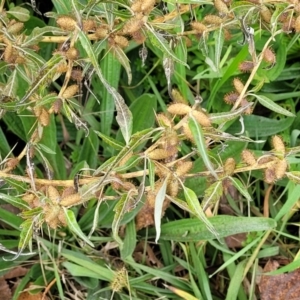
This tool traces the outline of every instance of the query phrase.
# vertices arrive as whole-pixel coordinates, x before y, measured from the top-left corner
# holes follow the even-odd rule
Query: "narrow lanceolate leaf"
[[[161,221],[163,205],[165,199],[166,193],[167,184],[169,177],[170,176],[167,176],[164,181],[156,196],[155,200],[154,217],[155,227],[156,231],[156,235],[155,242],[157,243],[159,239],[161,230]]]
[[[8,79],[4,89],[2,91],[2,95],[4,95],[8,97],[15,97],[17,90],[18,86],[18,82],[17,69],[15,69],[10,75]]]
[[[115,46],[112,50],[113,53],[117,59],[124,68],[127,74],[128,80],[128,85],[130,85],[132,81],[132,74],[131,69],[130,62],[127,56],[124,52],[121,47],[117,46]]]
[[[214,34],[215,38],[215,65],[217,69],[218,73],[220,70],[220,64],[222,49],[223,49],[224,37],[223,29],[221,26],[218,31],[217,29]]]
[[[26,219],[20,226],[21,230],[19,242],[18,247],[18,253],[12,258],[8,260],[12,261],[15,260],[21,255],[22,255],[23,250],[30,244],[32,239],[33,229],[34,223],[32,219]],[[3,260],[7,260],[9,259],[5,259]],[[29,253],[32,254],[34,253]]]
[[[147,24],[146,24],[148,31],[147,29],[147,34],[149,38],[150,41],[154,47],[156,47],[161,50],[164,54],[165,55],[172,58],[175,61],[184,65],[188,68],[190,67],[184,62],[178,59],[174,53],[171,49],[168,42],[163,36],[163,35],[155,31],[152,27]]]
[[[163,60],[163,65],[167,81],[168,89],[169,93],[171,93],[171,87],[172,89],[171,82],[171,78],[174,72],[174,61],[171,57],[167,57],[167,55]]]
[[[74,212],[71,210],[69,210],[64,207],[63,207],[67,222],[68,226],[68,227],[71,231],[85,242],[92,247],[94,247],[93,243],[91,242],[81,230],[77,222]]]
[[[132,130],[132,116],[131,112],[125,103],[124,99],[122,97],[116,90],[114,87],[110,86],[104,77],[99,67],[96,56],[93,50],[90,42],[88,38],[84,32],[79,31],[79,39],[91,62],[99,78],[104,86],[113,97],[116,105],[117,115],[116,119],[119,125],[126,144],[128,144],[131,136]]]
[[[244,185],[242,183],[238,178],[229,177],[232,182],[239,192],[245,197],[248,202],[252,200],[251,196],[248,192]]]
[[[22,22],[25,22],[29,20],[30,16],[30,14],[28,10],[22,7],[16,6],[14,7],[13,7],[8,11],[6,13],[12,16]]]
[[[184,186],[183,185],[184,195],[189,207],[198,218],[205,223],[206,227],[210,232],[214,234],[215,238],[218,238],[218,234],[217,232],[208,219],[203,211],[195,192],[188,188]]]
[[[118,124],[119,125],[124,139],[127,145],[129,142],[131,137],[132,131],[132,127],[133,121],[132,114],[121,95],[113,88],[111,87],[115,92],[115,101],[117,113],[116,120]]]
[[[195,140],[197,147],[198,150],[202,158],[204,163],[207,168],[218,181],[218,177],[209,158],[206,146],[203,132],[201,127],[199,124],[191,114],[190,116],[189,122],[188,124],[191,131]]]
[[[122,150],[124,148],[124,144],[123,144],[116,140],[98,131],[94,131],[103,141],[112,147],[117,150]]]
[[[63,59],[64,58],[60,55],[54,55],[45,65],[42,70],[38,73],[36,77],[25,96],[21,99],[20,103],[24,102],[31,96],[35,93],[37,89],[49,82],[54,77],[57,72],[56,70],[58,65]]]
[[[112,233],[113,237],[115,240],[119,245],[120,249],[124,248],[123,247],[123,242],[120,238],[118,234],[120,224],[124,215],[126,211],[126,207],[129,200],[128,193],[127,195],[125,194],[122,195],[115,207],[114,210],[115,213],[113,222],[112,223]]]
[[[289,111],[285,109],[267,97],[262,95],[257,95],[253,94],[253,96],[255,96],[259,102],[260,104],[273,111],[286,116],[291,117],[295,117],[295,115]]]
[[[0,199],[1,199],[14,206],[23,210],[27,210],[30,209],[28,203],[20,198],[15,197],[7,194],[0,193]]]
[[[41,28],[39,27],[34,28],[30,35],[26,36],[24,43],[22,43],[22,47],[26,47],[37,44],[40,40],[41,41],[46,34],[50,33],[54,35],[61,35],[65,34],[65,31],[57,27],[51,26],[46,26]]]
[[[227,237],[234,234],[246,232],[253,232],[260,231],[269,230],[277,226],[276,222],[274,219],[258,217],[237,217],[225,215],[210,217],[209,221],[218,233],[219,238]],[[197,219],[183,219],[166,223],[162,225],[161,237],[160,238],[164,240],[169,240],[185,242],[188,241],[197,241],[215,239],[215,234],[208,230],[206,224],[205,224]]]
[[[217,181],[208,187],[205,191],[204,198],[202,202],[202,206],[204,209],[205,210],[209,205],[217,203],[222,195],[223,191],[223,188],[222,181]]]
[[[285,173],[288,179],[296,183],[296,184],[300,184],[300,172],[298,171],[290,171],[292,172],[287,172]]]
[[[243,112],[253,105],[254,104],[250,102],[249,104],[243,107],[241,107],[233,111],[226,112],[220,113],[213,113],[209,115],[209,118],[212,123],[217,124],[221,124],[234,119],[242,115]]]

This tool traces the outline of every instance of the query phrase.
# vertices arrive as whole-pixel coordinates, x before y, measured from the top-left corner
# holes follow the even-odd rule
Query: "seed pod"
[[[226,4],[221,0],[215,0],[214,3],[215,8],[216,8],[221,15],[225,15],[229,13],[229,10]]]
[[[48,186],[47,191],[48,197],[52,202],[57,204],[58,202],[59,204],[60,196],[60,195],[58,191],[55,187],[52,186]]]
[[[114,42],[122,48],[124,48],[128,47],[129,43],[129,42],[125,37],[118,35],[117,34],[114,38]]]
[[[145,13],[146,15],[150,13],[153,9],[155,4],[155,0],[144,0],[142,1],[141,2],[141,11]]]
[[[183,161],[185,162],[178,163],[178,165],[176,169],[176,175],[180,177],[185,175],[191,170],[193,166],[193,162],[189,161]]]
[[[182,103],[187,104],[187,102],[181,94],[177,89],[172,89],[171,94],[172,94],[172,98],[175,103]]]
[[[265,168],[264,175],[264,181],[269,184],[270,184],[274,183],[276,179],[275,170],[273,166],[270,167],[266,169]]]
[[[76,21],[72,18],[68,16],[64,16],[57,18],[56,23],[57,21],[58,26],[63,29],[69,31],[74,31],[76,27]]]
[[[75,189],[73,188],[75,187],[68,187],[64,189],[62,193],[61,198],[64,198],[68,196],[76,193]]]
[[[107,37],[108,35],[108,29],[103,27],[98,27],[95,32],[96,37],[100,39],[103,39]]]
[[[15,60],[15,63],[19,65],[25,64],[26,62],[26,61],[25,57],[21,56],[17,56]]]
[[[168,151],[164,149],[155,149],[147,153],[147,157],[154,160],[158,160],[165,159],[169,157],[173,154]]]
[[[76,84],[68,86],[62,94],[62,98],[68,99],[72,97],[78,92],[79,88],[80,87]]]
[[[9,158],[6,162],[6,167],[10,169],[15,169],[16,167],[19,163],[19,159],[15,158]]]
[[[83,74],[82,70],[77,68],[73,68],[71,72],[71,77],[74,81],[81,82],[83,78]]]
[[[131,6],[131,10],[134,12],[141,12],[142,10],[141,5],[142,7],[142,1],[138,0],[136,0]]]
[[[33,201],[36,197],[35,195],[31,193],[29,193],[25,194],[22,198],[22,200],[26,201],[29,205],[32,205]]]
[[[240,95],[236,92],[231,92],[227,94],[224,97],[224,99],[225,103],[231,105],[235,104],[235,103],[237,100],[239,96]]]
[[[41,124],[41,125],[45,127],[45,126],[49,125],[50,119],[50,117],[48,111],[46,109],[42,108],[41,114],[38,117],[38,119]]]
[[[58,214],[57,217],[58,220],[60,224],[58,224],[64,227],[67,226],[67,222],[65,214],[63,210],[61,209]]]
[[[200,111],[193,110],[192,113],[193,116],[200,125],[204,127],[209,127],[211,126],[211,122],[209,118],[204,112]]]
[[[169,181],[168,180],[167,190],[167,194],[172,197],[176,197],[179,191],[179,183],[177,179],[175,178],[174,178]]]
[[[246,149],[244,149],[241,154],[242,159],[247,165],[252,166],[256,164],[256,159],[254,155],[250,150]]]
[[[244,88],[244,85],[242,81],[238,78],[234,78],[233,83],[234,87],[239,94],[241,94]]]
[[[283,23],[282,28],[283,31],[288,33],[292,31],[295,27],[295,31],[298,32],[300,32],[300,16],[298,16],[297,19],[295,17],[289,18]]]
[[[251,61],[244,61],[240,63],[238,68],[239,68],[240,71],[245,73],[249,73],[253,70],[254,66],[254,63]]]
[[[43,107],[42,109],[42,106],[35,106],[33,109],[33,111],[36,117],[39,117],[41,115]]]
[[[168,112],[174,115],[185,115],[189,113],[192,109],[191,107],[185,104],[181,103],[174,103],[176,104],[171,104],[167,109]]]
[[[55,113],[59,113],[61,109],[62,105],[62,100],[60,99],[58,99],[53,103],[52,108],[54,112]]]
[[[246,115],[248,115],[252,114],[253,111],[253,107],[249,106],[250,102],[246,99],[244,97],[241,101],[240,106],[243,107],[247,107],[244,111],[243,113]]]
[[[286,159],[281,159],[283,160],[278,160],[276,164],[275,165],[275,174],[277,180],[278,178],[278,180],[283,178],[285,174],[286,170],[287,172],[288,165]]]
[[[232,158],[228,158],[225,162],[224,166],[223,168],[226,176],[232,176],[230,175],[234,174],[234,172],[236,165],[235,160]]]
[[[52,205],[46,204],[43,210],[44,210],[45,220],[46,222],[51,228],[56,229],[57,227],[58,220],[57,217],[59,213],[60,209],[60,207],[56,205]]]
[[[263,5],[261,5],[260,9],[260,13],[261,17],[265,22],[269,24],[271,20],[272,14],[268,8],[267,6]]]
[[[131,34],[135,32],[139,31],[144,24],[144,22],[142,20],[134,18],[135,19],[130,19],[124,26],[122,32],[123,30],[124,34]]]
[[[86,19],[88,20],[83,20],[82,23],[83,27],[83,31],[86,32],[93,31],[95,29],[96,25],[95,21],[91,19]]]
[[[230,31],[226,28],[223,29],[224,37],[225,41],[230,41],[232,39],[232,35]]]
[[[143,44],[146,40],[146,38],[142,31],[141,30],[131,33],[131,35],[134,41],[139,45],[139,44]]]
[[[172,122],[168,117],[163,114],[159,114],[156,116],[157,122],[159,125],[159,126],[163,127],[170,128],[173,126]]]
[[[80,194],[76,193],[77,194],[73,194],[65,197],[61,199],[60,204],[62,206],[69,207],[77,204],[81,201],[81,197]]]
[[[132,182],[126,181],[122,183],[122,188],[127,191],[137,190],[136,189],[135,185],[132,183]]]
[[[192,133],[188,125],[188,123],[184,123],[182,126],[182,129],[183,133],[187,139],[191,140],[193,142],[195,141]]]
[[[276,56],[271,48],[267,48],[263,53],[263,60],[267,62],[268,63],[275,64],[276,62]]]
[[[71,47],[71,49],[70,47],[66,53],[66,55],[67,59],[72,60],[76,60],[78,57],[79,56],[79,52],[75,47]]]
[[[56,68],[57,73],[64,73],[68,71],[68,66],[66,62],[61,62],[63,63],[59,63]]]
[[[23,28],[24,27],[24,23],[20,22],[17,22],[11,25],[7,28],[7,32],[11,34],[16,34],[20,32]]]
[[[276,135],[272,137],[272,145],[275,151],[279,154],[281,154],[281,156],[284,156],[285,154],[285,146],[281,137],[277,135]]]
[[[297,33],[300,32],[300,15],[296,18],[294,26],[295,28],[295,30]]]
[[[201,34],[207,30],[207,28],[203,23],[195,21],[196,22],[192,22],[191,25],[192,29],[196,31],[196,32]]]
[[[207,15],[204,17],[204,21],[209,24],[213,24],[218,25],[222,24],[223,20],[219,16],[213,15]]]
[[[12,58],[13,48],[11,43],[8,43],[5,49],[3,54],[3,58],[5,62],[10,62],[11,56]]]

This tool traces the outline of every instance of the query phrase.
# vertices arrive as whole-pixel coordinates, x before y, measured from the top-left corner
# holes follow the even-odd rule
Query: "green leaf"
[[[130,200],[129,193],[127,194],[123,194],[119,200],[118,201],[114,209],[114,213],[115,212],[113,221],[112,226],[112,234],[114,239],[119,245],[120,249],[123,249],[123,242],[120,238],[118,234],[119,228],[123,217],[126,212],[126,208],[129,200]]]
[[[233,277],[231,278],[227,293],[226,298],[225,300],[228,300],[239,299],[237,298],[239,290],[241,288],[241,284],[244,278],[243,277],[243,273],[245,269],[247,261],[246,259],[245,259],[238,264],[235,270]]]
[[[117,46],[115,46],[112,48],[112,52],[121,65],[123,66],[126,72],[128,79],[128,85],[130,85],[132,81],[132,73],[129,59],[128,58],[121,47]]]
[[[146,24],[148,31],[147,29],[147,34],[149,38],[150,41],[154,47],[156,47],[162,51],[164,55],[171,58],[175,61],[186,66],[188,68],[190,67],[183,61],[179,60],[170,47],[167,40],[164,38],[162,34],[155,31],[152,27],[147,24]]]
[[[260,138],[272,136],[289,128],[294,121],[294,118],[289,117],[279,120],[253,115],[248,116],[243,117],[245,129],[249,137],[256,137],[254,138],[260,137]],[[237,133],[241,131],[241,125],[239,121],[235,121],[228,130],[228,132],[233,134]]]
[[[191,131],[195,140],[195,142],[197,146],[198,151],[202,158],[204,163],[207,168],[218,181],[218,177],[208,156],[208,154],[205,141],[203,132],[201,127],[192,115],[190,115],[190,118],[188,124]]]
[[[28,10],[22,7],[16,6],[7,11],[6,13],[12,16],[22,22],[25,22],[29,20],[30,16],[30,14]]]
[[[140,131],[145,129],[152,128],[155,122],[155,113],[157,109],[157,98],[152,94],[144,94],[139,97],[130,105],[130,109],[132,113],[133,119],[133,133]]]
[[[205,191],[204,197],[202,201],[202,206],[203,208],[207,208],[208,205],[217,203],[222,195],[223,191],[223,188],[222,181],[216,181],[208,187]]]
[[[215,48],[215,65],[217,69],[217,72],[220,72],[220,64],[221,56],[223,48],[224,38],[223,28],[221,26],[219,29],[214,32]]]
[[[37,44],[39,42],[40,42],[47,33],[50,33],[54,35],[64,35],[65,33],[65,31],[57,27],[51,26],[47,26],[40,28],[38,27],[34,28],[30,35],[26,36],[24,43],[21,45],[24,47],[26,47]]]
[[[234,234],[246,232],[258,231],[262,231],[271,229],[276,227],[276,220],[268,218],[250,217],[236,217],[224,215],[220,215],[209,218],[209,221],[213,227],[217,232],[219,238],[226,237]],[[162,225],[161,230],[161,234],[160,238],[166,240],[170,240],[183,242],[190,241],[196,241],[207,240],[216,238],[215,234],[208,230],[206,224],[202,222],[197,219],[184,219],[180,220],[174,221]]]
[[[161,227],[161,223],[163,204],[165,199],[167,186],[167,185],[169,177],[168,175],[164,180],[162,185],[157,193],[155,200],[154,215],[154,220],[155,224],[156,234],[155,242],[157,243],[159,239],[160,235]]]
[[[229,177],[232,182],[239,192],[245,197],[248,202],[249,202],[253,199],[252,198],[248,191],[247,190],[247,189],[238,178],[230,177]]]
[[[104,77],[100,69],[98,64],[96,55],[87,36],[83,31],[79,31],[79,39],[83,48],[84,48],[100,80],[104,86],[111,95],[115,103],[117,114],[116,119],[123,135],[126,144],[128,144],[131,136],[132,130],[132,115],[124,100],[114,87],[110,85]],[[108,133],[100,130],[109,136],[110,130],[110,124]],[[111,64],[109,68],[114,68]]]
[[[209,219],[208,219],[203,211],[203,210],[195,193],[187,187],[183,186],[184,194],[186,200],[189,207],[198,218],[204,223],[206,227],[214,236],[215,237],[219,238],[218,235],[218,234],[214,227],[211,223]]]
[[[79,252],[72,251],[65,249],[61,250],[61,255],[67,259],[68,261],[72,261],[78,265],[83,267],[90,271],[94,272],[98,274],[98,278],[102,280],[111,282],[113,279],[114,274],[111,268],[104,267],[89,258],[83,254]]]
[[[98,131],[94,131],[104,142],[113,148],[117,150],[120,150],[124,148],[124,144],[123,144],[115,139],[108,136]]]
[[[269,109],[280,114],[284,115],[288,117],[295,117],[295,114],[294,114],[277,104],[272,100],[265,96],[261,95],[251,94],[253,96],[258,100],[260,104]]]
[[[15,197],[8,194],[6,194],[0,193],[0,199],[1,199],[14,206],[23,210],[27,210],[30,209],[28,203],[20,198]]]
[[[66,218],[68,226],[68,227],[73,233],[79,237],[85,242],[92,247],[94,247],[93,243],[91,242],[81,230],[77,222],[74,212],[71,210],[69,210],[64,207],[63,208]]]
[[[91,131],[88,137],[84,139],[84,141],[82,147],[80,147],[80,152],[78,160],[79,162],[82,161],[86,160],[86,161],[90,168],[96,168],[98,164],[99,141],[99,139],[95,133],[96,132]]]
[[[210,121],[214,124],[221,124],[234,119],[242,115],[245,110],[246,110],[253,105],[253,103],[249,103],[249,104],[243,107],[241,107],[233,111],[217,113],[211,113],[209,116]]]

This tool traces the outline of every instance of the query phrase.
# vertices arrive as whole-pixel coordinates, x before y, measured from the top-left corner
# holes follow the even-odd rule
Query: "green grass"
[[[257,278],[268,259],[288,262],[270,275],[293,271],[298,268],[299,228],[298,200],[300,179],[299,164],[299,49],[299,11],[284,1],[259,5],[248,1],[233,1],[226,6],[222,1],[93,1],[71,1],[52,0],[53,9],[42,18],[34,7],[22,6],[20,2],[1,1],[0,49],[2,54],[0,78],[0,155],[0,234],[2,254],[0,272],[2,276],[19,266],[28,267],[11,299],[18,299],[20,293],[30,284],[30,293],[45,293],[51,299],[71,299],[75,293],[78,299],[154,299],[253,300],[259,297]],[[253,67],[245,71],[245,61]],[[244,36],[247,42],[241,45]]]

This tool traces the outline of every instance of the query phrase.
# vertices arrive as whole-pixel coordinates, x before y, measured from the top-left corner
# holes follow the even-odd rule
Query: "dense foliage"
[[[297,268],[298,228],[299,156],[299,61],[300,3],[296,1],[148,0],[117,0],[113,1],[79,0],[52,0],[53,10],[41,13],[42,8],[31,0],[31,6],[1,0],[0,14],[1,88],[0,111],[0,134],[1,168],[0,207],[2,256],[1,273],[5,274],[19,265],[28,267],[28,273],[21,280],[12,297],[16,299],[29,282],[31,293],[43,293],[52,299],[93,299],[255,299],[260,292],[255,278],[268,258],[284,257],[287,267],[282,271],[291,271]]]

